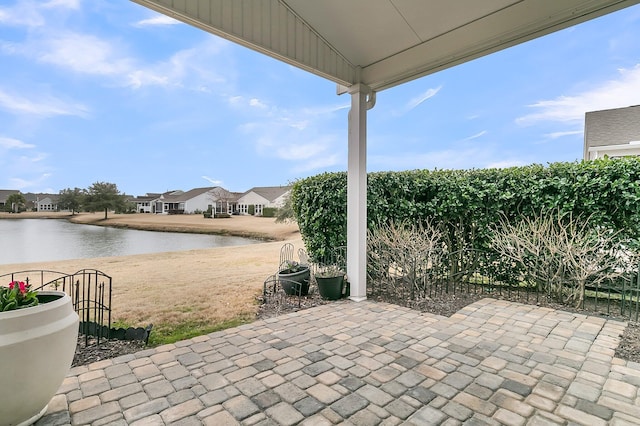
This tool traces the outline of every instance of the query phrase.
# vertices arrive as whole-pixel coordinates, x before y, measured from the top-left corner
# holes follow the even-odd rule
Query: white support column
[[[366,268],[367,206],[366,135],[366,122],[367,110],[374,105],[368,102],[367,95],[370,101],[374,98],[370,88],[360,83],[348,88],[351,95],[351,108],[349,114],[348,147],[347,215],[347,273],[350,284],[350,299],[356,301],[366,300]]]

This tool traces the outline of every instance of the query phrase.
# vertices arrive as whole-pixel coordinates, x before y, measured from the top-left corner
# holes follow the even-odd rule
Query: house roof
[[[339,93],[351,86],[362,84],[378,91],[463,63],[638,3],[640,0],[454,0],[324,0],[320,1],[300,0],[132,0],[140,4],[204,30],[338,83]]]
[[[606,110],[586,112],[585,116],[585,143],[586,147],[629,144],[631,142],[640,142],[640,105]]]
[[[36,202],[40,202],[44,200],[44,199],[48,199],[52,201],[50,202],[56,203],[59,199],[59,194],[53,194],[39,193],[41,194],[36,194],[37,198],[38,199],[33,201]]]
[[[163,194],[164,202],[182,202],[187,201],[200,195],[211,191],[218,187],[204,187],[202,188],[195,188],[190,190],[186,192],[180,191],[171,191],[173,192]]]
[[[12,194],[19,193],[21,192],[18,190],[1,190],[0,188],[0,202],[5,203],[8,196]]]
[[[252,188],[241,195],[249,194],[249,193],[253,192],[272,202],[283,195],[287,192],[291,190],[291,186],[274,186],[270,187],[256,187]]]
[[[157,199],[160,195],[161,194],[156,194],[152,195],[146,194],[148,195],[140,196],[129,196],[128,200],[134,202],[144,202],[151,201]]]

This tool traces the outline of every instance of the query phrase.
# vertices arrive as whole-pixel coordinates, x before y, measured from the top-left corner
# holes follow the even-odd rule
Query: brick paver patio
[[[73,369],[49,405],[49,410],[37,425],[270,425],[321,425],[342,424],[365,425],[483,425],[640,425],[640,365],[613,357],[626,323],[538,307],[486,298],[447,318],[383,303],[343,301],[301,311]]]

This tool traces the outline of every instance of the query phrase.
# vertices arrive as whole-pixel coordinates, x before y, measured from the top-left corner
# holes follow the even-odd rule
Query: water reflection
[[[259,241],[239,237],[146,231],[77,224],[57,219],[1,219],[0,224],[0,264],[20,263],[114,256],[174,251],[253,244]]]

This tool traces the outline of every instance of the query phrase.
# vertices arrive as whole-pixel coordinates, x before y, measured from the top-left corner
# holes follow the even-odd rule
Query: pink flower
[[[20,293],[23,295],[27,292],[27,285],[24,283],[26,282],[18,281],[13,281],[9,283],[9,289],[12,290],[17,286]]]

